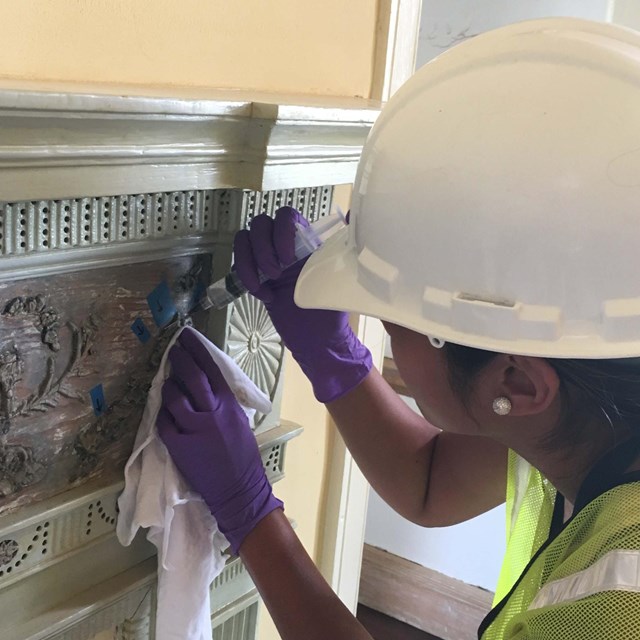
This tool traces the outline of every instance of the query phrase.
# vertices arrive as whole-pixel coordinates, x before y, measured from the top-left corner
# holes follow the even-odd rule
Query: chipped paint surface
[[[194,287],[210,273],[210,258],[192,256],[168,260],[49,276],[5,284],[0,290],[0,492],[0,513],[53,495],[101,474],[121,470],[130,452],[146,398],[146,392],[171,335],[180,324],[191,321],[187,314]],[[178,314],[177,322],[162,330],[154,325],[146,300],[148,293],[163,279],[169,283]],[[94,415],[89,391],[98,384],[103,384],[108,410],[98,418]],[[131,322],[139,316],[150,329],[151,339],[143,345],[131,330]],[[197,315],[192,318],[196,327],[206,319]]]

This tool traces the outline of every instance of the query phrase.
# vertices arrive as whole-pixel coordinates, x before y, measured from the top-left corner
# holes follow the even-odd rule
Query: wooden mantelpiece
[[[255,416],[253,424],[269,479],[274,482],[284,476],[287,441],[302,430],[279,419],[284,348],[261,303],[246,297],[217,313],[192,312],[198,291],[230,270],[232,236],[258,213],[273,214],[279,206],[291,204],[311,220],[330,212],[334,184],[352,183],[363,143],[377,115],[378,106],[361,101],[128,87],[41,85],[0,81],[0,614],[0,637],[39,640],[90,640],[96,633],[115,629],[121,638],[154,639],[155,582],[153,550],[142,538],[125,550],[115,541],[115,502],[121,487],[121,471],[131,445],[144,395],[133,391],[144,388],[154,369],[154,353],[162,350],[164,328],[155,327],[145,297],[161,281],[169,286],[180,323],[193,322],[235,360],[273,400],[273,412]],[[212,589],[214,639],[252,639],[256,623],[257,593],[238,559],[231,561]],[[112,403],[107,418],[94,416],[87,391],[100,382]],[[140,345],[129,326],[139,317],[151,328],[152,342]]]
[[[379,112],[380,104],[357,99],[284,96],[229,91],[164,89],[54,84],[46,85],[0,81],[0,200],[45,199],[193,189],[239,188],[260,191],[277,189],[351,183],[365,138]]]

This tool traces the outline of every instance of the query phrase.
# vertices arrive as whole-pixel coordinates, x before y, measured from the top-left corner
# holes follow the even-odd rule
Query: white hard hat
[[[459,45],[422,67],[393,97],[383,109],[366,142],[355,181],[350,224],[310,258],[299,279],[294,298],[300,306],[354,311],[387,320],[441,340],[500,352],[549,357],[602,358],[640,356],[640,34],[615,26],[565,18],[524,22],[489,32]]]

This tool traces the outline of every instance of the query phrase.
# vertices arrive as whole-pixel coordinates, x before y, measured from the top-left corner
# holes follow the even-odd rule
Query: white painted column
[[[610,0],[609,18],[611,22],[638,30],[640,30],[640,3],[636,0]]]

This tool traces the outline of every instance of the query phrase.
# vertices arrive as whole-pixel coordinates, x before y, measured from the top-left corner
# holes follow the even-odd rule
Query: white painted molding
[[[323,575],[334,591],[354,615],[357,607],[368,494],[368,484],[352,457],[339,434],[334,430],[330,451],[329,468],[333,469],[328,485],[323,526],[322,544],[318,564]]]
[[[13,84],[4,81],[0,83],[0,200],[33,200],[121,194],[196,189],[240,188],[260,191],[352,182],[364,141],[379,112],[379,105],[370,101],[292,96],[249,95],[231,92],[195,91],[190,94],[172,89],[145,96],[141,88],[123,87],[122,93],[106,94],[106,89],[86,86]]]
[[[376,48],[374,56],[374,68],[372,76],[372,85],[370,95],[374,99],[386,102],[397,90],[414,72],[417,53],[422,0],[380,0],[378,6],[378,17],[376,31]]]
[[[609,0],[607,19],[612,22],[627,27],[638,30],[640,29],[640,7],[637,0]]]
[[[123,624],[132,630],[127,636],[135,640],[150,640],[155,616],[156,560],[154,547],[140,533],[129,547],[121,547],[115,536],[117,512],[116,503],[124,483],[117,474],[109,478],[96,479],[61,494],[0,517],[0,636],[4,640],[84,640],[104,630]],[[239,615],[248,635],[255,626],[258,595],[248,573],[238,558],[230,558],[224,570],[213,583],[211,597],[213,626],[222,625]],[[262,460],[271,484],[284,477],[286,447],[288,442],[301,433],[302,427],[284,419],[279,426],[256,436]],[[224,629],[220,638],[236,638],[231,620],[229,634]]]

